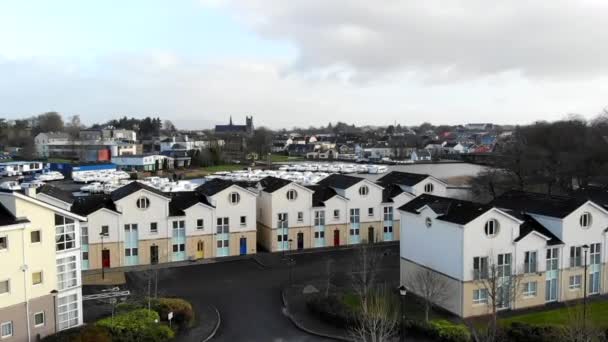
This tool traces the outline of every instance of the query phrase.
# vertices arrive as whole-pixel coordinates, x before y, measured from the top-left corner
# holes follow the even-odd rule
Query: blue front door
[[[241,237],[240,240],[240,255],[246,255],[247,253],[247,239],[245,237]]]

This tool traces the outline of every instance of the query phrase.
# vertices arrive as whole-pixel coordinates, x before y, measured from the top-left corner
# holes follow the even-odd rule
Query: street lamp
[[[102,280],[106,279],[105,278],[105,271],[104,267],[103,258],[104,244],[103,240],[107,235],[102,232],[100,233],[101,245],[101,254],[102,252],[101,259],[101,264],[102,276]]]
[[[399,292],[401,300],[401,329],[400,340],[401,342],[405,341],[405,300],[407,293],[406,287],[402,284],[399,288]]]
[[[584,282],[583,309],[583,333],[586,334],[585,332],[586,326],[586,320],[587,298],[587,269],[588,271],[587,254],[589,249],[589,245],[586,244],[582,246],[582,247],[584,251]]]
[[[292,281],[292,266],[294,261],[293,260],[290,255],[288,260],[289,274],[289,284],[291,287]],[[293,240],[291,239],[288,240],[289,246],[289,250],[291,250],[292,246],[292,244]]]

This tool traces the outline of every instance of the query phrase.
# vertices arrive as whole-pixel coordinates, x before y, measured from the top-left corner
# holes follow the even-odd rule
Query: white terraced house
[[[384,186],[393,184],[399,186],[404,191],[414,195],[414,196],[418,196],[422,194],[430,194],[438,196],[447,196],[447,184],[444,182],[432,176],[425,174],[410,173],[397,171],[393,171],[378,179],[377,183]]]
[[[55,188],[51,191],[46,188],[39,197],[49,201],[62,201],[73,212],[88,218],[88,222],[82,226],[82,269],[93,269],[151,264],[215,257],[250,254],[256,252],[256,194],[231,182],[219,180],[212,180],[198,187],[194,192],[166,193],[138,182],[133,182],[114,191],[109,195],[93,195],[76,198]]]
[[[357,244],[363,241],[373,242],[398,240],[399,215],[395,209],[415,196],[394,185],[381,186],[363,178],[336,174],[328,177],[313,186],[303,186],[290,181],[273,177],[266,177],[257,184],[258,194],[258,242],[269,251],[278,251],[290,249],[301,249],[352,244]]]
[[[429,270],[449,284],[450,292],[455,294],[448,301],[437,304],[463,318],[491,313],[490,290],[484,280],[489,277],[490,270],[495,270],[497,283],[518,282],[513,295],[506,295],[496,304],[499,309],[518,309],[542,305],[547,302],[564,301],[583,297],[582,280],[585,261],[589,265],[588,290],[589,295],[606,293],[606,256],[605,247],[607,240],[608,212],[601,206],[589,200],[512,191],[504,194],[488,205],[429,195],[421,195],[398,209],[402,213],[401,226],[401,283],[405,285],[411,282],[416,272]]]
[[[33,341],[61,330],[72,328],[83,324],[80,259],[80,244],[79,225],[85,218],[58,207],[48,204],[37,199],[35,192],[31,191],[26,195],[19,192],[0,192],[0,331],[0,341]]]

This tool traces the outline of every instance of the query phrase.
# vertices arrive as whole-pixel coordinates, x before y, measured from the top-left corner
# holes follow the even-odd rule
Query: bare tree
[[[351,273],[352,286],[354,291],[360,299],[363,305],[365,306],[369,295],[376,285],[377,277],[376,271],[380,260],[380,255],[371,248],[369,244],[363,243],[358,246],[355,259]]]
[[[334,261],[333,259],[329,258],[326,262],[326,282],[325,297],[328,297],[331,285],[332,271],[332,265]]]
[[[356,322],[350,329],[350,333],[355,341],[370,342],[380,342],[391,341],[398,332],[399,326],[399,310],[396,304],[398,302],[391,297],[391,293],[383,287],[374,290],[369,293],[366,301],[361,301],[360,309],[356,317]]]
[[[493,257],[488,257],[485,262],[480,262],[479,268],[474,271],[474,280],[480,290],[485,292],[487,306],[489,311],[487,327],[479,329],[472,324],[468,324],[472,337],[475,342],[494,342],[499,340],[499,328],[497,322],[497,314],[499,309],[510,307],[516,300],[522,292],[521,283],[523,276],[523,272],[516,272],[511,264],[513,261],[510,254],[506,254],[498,257],[498,262],[494,262]]]
[[[443,305],[450,297],[448,282],[437,273],[429,269],[425,268],[413,273],[411,276],[406,279],[406,283],[409,290],[413,292],[424,300],[425,312],[425,320],[428,324],[430,309],[435,305]]]

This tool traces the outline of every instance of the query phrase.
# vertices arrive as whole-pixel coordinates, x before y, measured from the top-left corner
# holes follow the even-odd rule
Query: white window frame
[[[46,321],[45,312],[43,311],[38,312],[34,313],[33,317],[34,319],[34,326],[37,327],[41,327],[45,325]],[[39,316],[37,315],[42,315],[42,323],[38,324],[36,324],[36,316]]]
[[[303,222],[304,217],[304,213],[301,211],[300,210],[297,214],[297,221],[299,222]]]
[[[325,211],[323,210],[316,210],[315,213],[314,222],[314,226],[317,227],[321,226],[325,226]]]
[[[149,198],[145,196],[142,196],[138,198],[136,202],[136,205],[138,209],[145,210],[149,208],[151,203]]]
[[[237,192],[233,192],[229,194],[229,203],[233,205],[237,205],[240,201],[240,194]]]
[[[78,244],[76,240],[76,225],[74,220],[65,217],[60,215],[55,214],[56,217],[61,217],[63,220],[63,224],[55,225],[55,245],[56,251],[66,251],[74,249],[78,247]],[[72,243],[72,247],[68,248],[70,242]],[[63,241],[58,241],[62,238],[63,236]],[[60,248],[61,245],[64,248]]]
[[[57,284],[58,290],[64,290],[76,287],[78,286],[78,258],[73,255],[57,259]],[[59,270],[63,265],[63,271]],[[63,275],[63,279],[59,279]]]
[[[333,212],[333,215],[334,219],[338,220],[340,217],[340,211],[339,209],[335,209]]]
[[[569,266],[572,267],[579,267],[583,266],[583,250],[582,246],[571,246],[570,249],[570,261]]]
[[[486,221],[486,222],[484,226],[484,231],[485,235],[489,238],[493,238],[497,236],[499,232],[499,221],[493,218]]]
[[[537,294],[538,284],[536,281],[532,281],[524,283],[523,295],[525,298],[529,298],[536,297]]]
[[[289,189],[286,194],[286,198],[290,201],[293,201],[297,199],[298,195],[297,191],[293,189]]]
[[[578,274],[577,275],[573,275],[569,277],[569,284],[568,286],[570,291],[574,291],[581,290],[582,288],[582,275]]]
[[[100,234],[104,236],[105,237],[109,237],[109,226],[107,225],[102,225],[101,228]],[[105,233],[104,231],[105,229]]]
[[[229,217],[218,217],[216,221],[217,222],[216,229],[216,234],[228,234],[229,232]]]
[[[359,187],[358,192],[360,196],[367,196],[369,193],[369,187],[366,185],[361,185],[363,186]]]
[[[150,222],[150,234],[158,234],[158,222]],[[154,224],[155,228],[153,230],[153,226]]]
[[[201,219],[197,219],[196,224],[196,229],[199,230],[203,230],[204,228],[204,219],[200,218]],[[199,224],[200,222],[200,226]]]
[[[476,305],[487,304],[488,302],[488,297],[487,290],[482,288],[483,289],[477,289],[473,290],[473,295],[472,300],[473,298],[473,304]],[[483,296],[481,295],[484,294]]]
[[[0,323],[0,338],[3,339],[9,338],[13,336],[14,334],[14,326],[12,321],[8,321]],[[6,334],[5,336],[4,332],[5,326],[10,326],[10,334]]]
[[[424,192],[427,193],[432,193],[434,190],[434,185],[431,183],[426,183],[424,186]]]
[[[57,300],[57,325],[60,330],[64,330],[78,325],[80,313],[78,302],[78,294],[73,294],[63,297],[59,297]],[[67,318],[61,317],[67,314]],[[75,318],[77,322],[72,322]],[[67,302],[63,303],[64,299]]]
[[[240,216],[240,225],[241,227],[245,227],[247,224],[247,217],[245,216]]]
[[[591,213],[587,212],[585,212],[580,216],[579,221],[579,223],[582,228],[587,229],[591,227],[592,223],[592,217]]]
[[[524,255],[524,273],[534,273],[538,272],[538,255],[537,251],[526,251]],[[530,261],[533,259],[533,262]],[[525,261],[528,260],[527,262]]]

